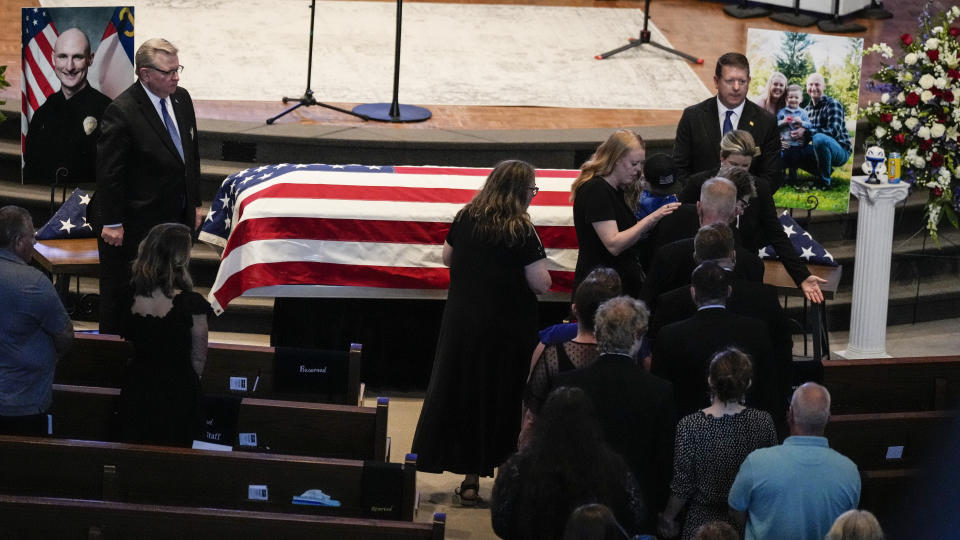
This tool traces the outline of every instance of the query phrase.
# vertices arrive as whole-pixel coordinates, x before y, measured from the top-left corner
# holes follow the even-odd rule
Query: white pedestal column
[[[909,184],[865,184],[866,177],[854,177],[851,181],[851,193],[859,199],[858,222],[851,319],[848,345],[846,350],[838,352],[839,356],[850,359],[889,357],[885,350],[886,328],[895,204],[907,197]]]

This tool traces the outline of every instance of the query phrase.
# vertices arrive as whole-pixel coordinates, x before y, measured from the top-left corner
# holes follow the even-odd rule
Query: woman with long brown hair
[[[450,267],[450,287],[444,311],[433,369],[413,443],[419,471],[439,473],[445,471],[466,475],[457,493],[465,506],[479,501],[479,476],[487,476],[514,451],[519,430],[521,397],[531,354],[537,342],[537,295],[546,292],[551,284],[543,247],[526,210],[538,191],[533,166],[521,161],[505,161],[495,167],[474,199],[457,213],[443,246],[442,261]]]
[[[619,130],[610,136],[581,167],[581,173],[571,186],[575,229],[579,246],[579,253],[575,272],[574,289],[595,267],[604,266],[614,268],[621,277],[624,292],[635,297],[639,295],[643,275],[638,259],[639,253],[637,243],[644,238],[658,221],[675,210],[680,203],[668,203],[638,222],[634,213],[637,190],[645,157],[645,145],[639,134],[629,130]]]

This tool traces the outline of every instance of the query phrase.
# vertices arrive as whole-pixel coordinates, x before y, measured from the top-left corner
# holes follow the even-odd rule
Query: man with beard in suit
[[[778,300],[776,290],[772,286],[747,280],[731,275],[730,280],[731,293],[725,304],[730,313],[755,318],[765,322],[769,328],[774,357],[770,365],[776,381],[776,402],[783,406],[770,412],[777,424],[779,430],[784,433],[786,403],[790,393],[793,346],[790,323]],[[698,264],[709,261],[715,262],[731,273],[736,264],[733,234],[727,224],[715,223],[701,228],[694,239],[695,247],[694,258]],[[698,312],[688,286],[682,286],[660,295],[657,302],[658,308],[652,315],[648,337],[655,342],[660,330],[665,326],[691,317]]]
[[[771,413],[785,407],[778,399],[777,387],[779,383],[769,330],[765,322],[733,313],[726,308],[730,292],[730,274],[716,262],[708,261],[698,266],[692,274],[690,292],[698,311],[688,319],[667,325],[661,329],[654,345],[650,372],[673,382],[677,403],[678,414],[682,417],[706,407],[710,404],[707,376],[711,357],[722,348],[733,346],[750,355],[755,368],[751,388],[747,395],[747,404]]]
[[[135,54],[135,66],[138,80],[114,100],[104,113],[97,155],[97,189],[95,197],[95,220],[102,228],[98,243],[100,258],[101,333],[118,333],[132,301],[130,282],[130,265],[136,255],[139,243],[153,226],[160,223],[180,222],[196,230],[202,219],[199,189],[200,165],[196,120],[191,98],[186,90],[178,87],[181,71],[177,48],[164,38],[154,38],[143,43]]]
[[[750,170],[755,175],[765,178],[770,184],[773,192],[782,184],[782,173],[780,163],[780,141],[775,117],[746,98],[750,82],[750,69],[748,60],[744,55],[730,52],[723,55],[717,61],[714,79],[717,90],[717,95],[684,110],[677,129],[673,154],[679,178],[685,183],[687,177],[695,173],[716,168],[720,163],[719,149],[721,137],[729,131],[739,129],[748,131],[753,137],[761,151],[760,157],[754,160]]]

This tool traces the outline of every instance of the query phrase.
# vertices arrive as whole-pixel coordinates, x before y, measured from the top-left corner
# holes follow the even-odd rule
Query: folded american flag
[[[252,289],[282,285],[321,285],[423,290],[447,289],[450,271],[441,261],[442,246],[453,217],[477,193],[491,169],[467,168],[301,164],[279,164],[247,169],[224,179],[201,231],[200,240],[223,247],[219,272],[208,298],[218,315],[231,300]],[[577,256],[577,244],[569,198],[570,185],[579,172],[575,170],[537,170],[537,184],[541,189],[528,210],[545,247],[555,292],[570,292]]]
[[[780,215],[779,220],[799,257],[806,263],[830,266],[838,266],[831,254],[794,220],[787,210]],[[772,244],[759,250],[759,258],[764,259],[778,259]]]
[[[69,238],[86,238],[95,237],[94,232],[86,217],[86,213],[91,196],[81,189],[76,188],[47,223],[37,231],[36,236],[37,240],[45,240]]]

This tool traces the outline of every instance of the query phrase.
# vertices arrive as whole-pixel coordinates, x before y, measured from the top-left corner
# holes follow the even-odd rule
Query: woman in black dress
[[[205,298],[192,290],[192,281],[188,271],[192,233],[186,225],[169,223],[154,226],[139,246],[137,257],[132,266],[133,301],[123,334],[134,346],[134,356],[127,370],[121,392],[121,415],[123,439],[128,442],[189,446],[199,433],[202,394],[199,379],[206,361],[209,305]]]
[[[709,407],[684,417],[678,423],[675,441],[674,467],[670,498],[659,522],[658,533],[664,538],[674,538],[680,533],[682,539],[689,539],[700,526],[711,521],[726,521],[732,524],[728,512],[727,496],[742,463],[753,450],[776,445],[778,441],[773,421],[769,413],[742,405],[753,376],[753,369],[749,356],[733,347],[718,351],[710,361],[708,383],[711,391],[712,403]],[[681,527],[679,517],[685,507],[687,512]]]
[[[463,505],[475,504],[478,499],[479,476],[492,476],[494,468],[504,461],[515,448],[520,426],[521,397],[531,354],[537,342],[537,295],[546,292],[551,284],[544,249],[526,211],[537,192],[534,167],[522,161],[504,161],[496,166],[475,198],[456,214],[443,247],[443,262],[450,267],[450,285],[431,377],[413,442],[419,472],[451,472],[466,475],[458,491]]]
[[[571,186],[575,229],[579,246],[579,253],[575,272],[574,289],[597,266],[613,267],[620,275],[624,293],[638,297],[644,276],[637,258],[639,254],[637,243],[644,238],[658,221],[678,208],[680,203],[668,203],[639,221],[625,199],[636,200],[635,194],[645,157],[645,146],[639,134],[629,130],[619,130],[610,136],[581,167],[581,173]]]

